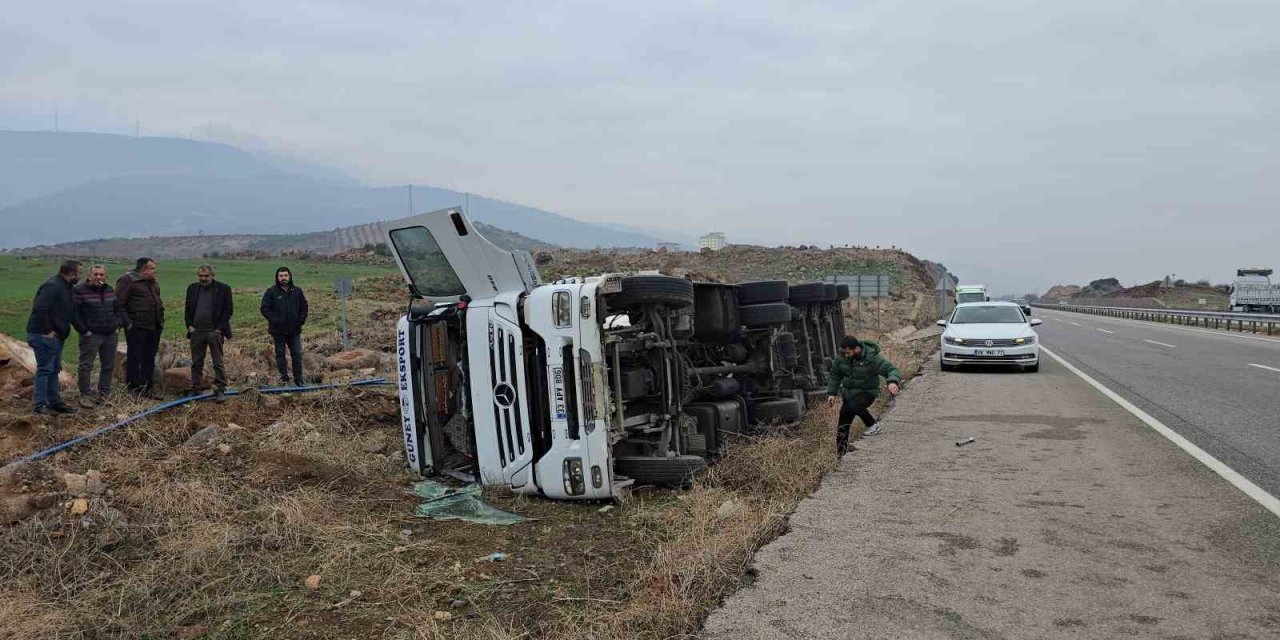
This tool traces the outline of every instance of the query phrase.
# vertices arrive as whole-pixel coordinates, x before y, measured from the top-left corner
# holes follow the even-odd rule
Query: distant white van
[[[989,301],[985,285],[977,284],[972,285],[958,285],[956,288],[956,303],[985,302]]]

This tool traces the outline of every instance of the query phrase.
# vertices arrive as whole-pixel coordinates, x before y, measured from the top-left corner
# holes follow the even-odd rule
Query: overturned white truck
[[[799,420],[808,402],[825,398],[825,376],[844,330],[841,303],[849,290],[822,282],[791,286],[781,280],[733,285],[695,282],[662,275],[606,275],[542,283],[529,254],[502,250],[481,236],[460,209],[445,209],[389,224],[385,234],[412,293],[408,311],[398,322],[399,389],[407,460],[416,473],[461,475],[523,493],[559,499],[610,499],[635,483],[681,486],[722,451],[727,439],[763,424]]]

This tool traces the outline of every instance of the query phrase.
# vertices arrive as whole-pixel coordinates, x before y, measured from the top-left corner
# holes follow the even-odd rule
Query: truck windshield
[[[956,310],[951,322],[953,324],[1009,323],[1021,323],[1026,322],[1021,312],[1017,307],[1005,306],[973,306],[971,307],[961,307]]]
[[[465,290],[456,272],[452,269],[432,235],[425,227],[417,226],[392,231],[389,235],[395,250],[417,293],[425,297],[456,297],[464,294]]]

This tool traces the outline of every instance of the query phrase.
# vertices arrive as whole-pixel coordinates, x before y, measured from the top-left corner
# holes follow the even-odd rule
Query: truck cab
[[[957,285],[955,290],[956,296],[956,303],[960,304],[972,302],[985,302],[989,301],[985,285],[977,284],[972,285]]]

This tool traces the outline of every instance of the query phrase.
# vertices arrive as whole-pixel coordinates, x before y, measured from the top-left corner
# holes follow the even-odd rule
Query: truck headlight
[[[1033,335],[1029,337],[1019,338],[1014,339],[1014,343],[1017,345],[1035,344],[1036,339]]]
[[[571,319],[572,313],[571,296],[568,291],[556,291],[553,295],[553,316],[554,324],[558,327],[569,327],[572,323]]]
[[[563,474],[564,488],[566,493],[571,496],[581,495],[585,493],[585,480],[582,459],[574,457],[564,459],[563,468]]]
[[[944,342],[948,344],[959,345],[964,345],[964,339],[955,337],[948,336],[944,336]]]

